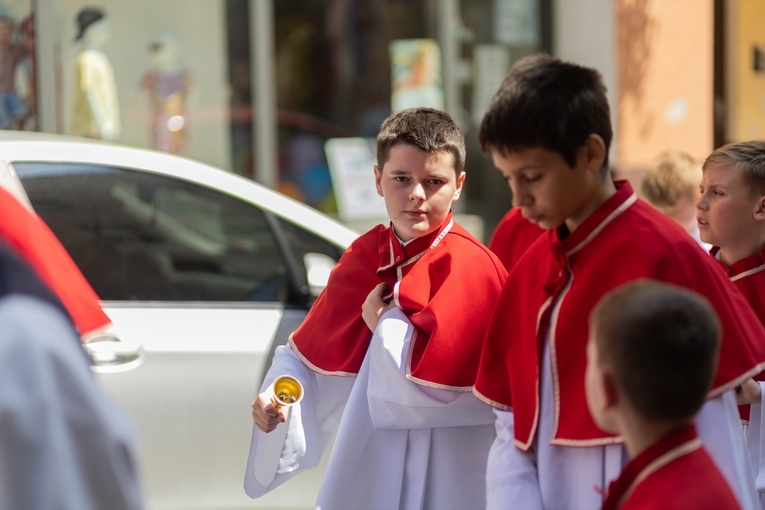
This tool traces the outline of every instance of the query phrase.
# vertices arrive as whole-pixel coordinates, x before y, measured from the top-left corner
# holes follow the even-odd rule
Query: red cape
[[[765,364],[765,330],[741,294],[717,266],[680,227],[635,195],[628,182],[620,182],[616,193],[566,238],[564,228],[548,231],[546,242],[535,242],[510,273],[490,324],[475,387],[476,396],[495,407],[514,412],[516,446],[526,451],[531,444],[538,424],[540,359],[544,343],[550,340],[556,425],[552,445],[589,446],[618,442],[617,438],[600,430],[588,412],[584,389],[589,313],[604,294],[629,281],[642,278],[651,278],[694,290],[708,299],[720,317],[724,332],[718,368],[710,396],[716,396],[760,372]]]
[[[390,228],[379,225],[360,237],[349,247],[331,274],[328,286],[316,301],[302,324],[291,336],[290,342],[297,355],[312,369],[323,374],[348,376],[357,374],[367,351],[372,335],[361,316],[361,307],[368,294],[378,284],[385,281],[394,292],[393,299],[417,329],[416,337],[412,344],[408,376],[413,382],[455,391],[469,391],[474,382],[482,344],[490,315],[507,273],[500,261],[485,247],[451,219],[451,213],[440,229],[403,247]]]
[[[639,454],[625,466],[619,478],[610,484],[606,501],[601,510],[676,510],[697,509],[736,510],[740,508],[730,488],[709,455],[704,449],[693,427],[687,427],[674,432],[663,438]]]
[[[98,297],[58,239],[42,220],[32,211],[22,204],[6,190],[0,189],[0,235],[17,254],[33,267],[40,277],[57,295],[69,313],[81,335],[86,335],[107,327],[111,322],[101,308]]]
[[[719,248],[715,246],[710,252],[725,273],[744,296],[761,322],[765,325],[765,248],[755,255],[738,261],[728,267],[716,258]],[[750,405],[741,405],[739,409],[741,420],[749,421]],[[754,378],[761,381],[765,379],[765,373],[760,373]]]
[[[531,244],[543,234],[545,230],[523,218],[520,207],[514,207],[504,215],[496,227],[489,243],[489,247],[503,263],[506,269],[510,271]]]

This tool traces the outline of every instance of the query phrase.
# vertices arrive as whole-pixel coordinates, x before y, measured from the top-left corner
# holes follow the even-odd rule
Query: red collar
[[[617,510],[640,483],[647,477],[667,464],[702,447],[701,442],[698,438],[694,427],[690,425],[670,433],[634,457],[624,468],[619,478],[610,484],[606,501],[601,510]]]
[[[740,260],[728,266],[717,258],[720,248],[715,246],[710,250],[710,254],[725,271],[731,280],[735,281],[755,273],[765,270],[765,247],[759,252],[751,256]]]

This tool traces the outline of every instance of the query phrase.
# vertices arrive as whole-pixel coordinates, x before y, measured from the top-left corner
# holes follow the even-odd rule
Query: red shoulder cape
[[[761,322],[765,326],[765,248],[753,256],[740,260],[728,267],[716,258],[719,248],[713,247],[711,254],[726,274],[743,295]],[[750,416],[750,405],[743,405],[738,408],[742,420],[748,421]],[[754,378],[761,381],[765,379],[765,373],[761,372]]]
[[[740,508],[730,488],[711,458],[704,449],[693,427],[687,427],[674,432],[661,439],[640,453],[625,466],[619,478],[610,484],[606,500],[601,510],[678,510],[708,508],[718,510],[736,510]]]
[[[392,290],[396,305],[404,311],[417,330],[410,357],[408,376],[413,382],[455,391],[470,391],[474,381],[486,327],[506,274],[501,262],[485,247],[451,219],[450,214],[443,226],[432,234],[415,240],[402,248],[390,227],[377,226],[356,240],[344,254],[331,274],[327,287],[318,298],[300,327],[291,335],[290,342],[297,355],[313,370],[323,374],[348,376],[357,374],[369,346],[372,334],[361,317],[361,307],[368,294],[378,284],[385,281]]]
[[[616,193],[569,235],[563,239],[564,230],[548,231],[548,242],[535,242],[511,272],[499,300],[488,331],[475,388],[476,395],[490,405],[514,412],[516,446],[527,450],[534,436],[539,416],[539,366],[544,341],[550,341],[556,426],[552,444],[572,446],[588,446],[618,442],[617,438],[600,430],[588,412],[584,391],[589,313],[605,293],[631,280],[651,278],[694,290],[708,299],[720,317],[724,332],[718,368],[710,396],[716,396],[760,372],[765,364],[765,330],[741,294],[707,254],[676,224],[635,196],[628,182],[621,182]]]
[[[85,335],[107,327],[111,322],[101,308],[98,297],[92,288],[55,235],[40,218],[5,190],[0,189],[0,215],[3,219],[0,223],[0,234],[16,252],[21,257],[32,266],[39,276],[57,295],[69,313],[80,334]]]
[[[502,218],[495,229],[489,243],[489,247],[503,263],[509,272],[531,244],[543,234],[545,230],[523,218],[520,207],[513,207]]]

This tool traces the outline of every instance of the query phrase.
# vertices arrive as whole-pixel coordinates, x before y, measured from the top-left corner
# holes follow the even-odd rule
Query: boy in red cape
[[[733,390],[765,367],[765,331],[742,296],[711,259],[679,225],[637,197],[627,181],[611,181],[608,170],[608,151],[612,135],[605,88],[597,71],[541,55],[521,59],[511,69],[489,105],[480,130],[480,143],[506,178],[524,217],[548,230],[545,238],[533,243],[509,274],[490,324],[474,389],[476,395],[496,409],[497,437],[489,456],[487,479],[489,509],[513,505],[523,509],[596,508],[602,504],[602,493],[620,471],[626,458],[620,438],[598,428],[586,407],[584,386],[589,312],[605,293],[629,281],[641,278],[652,278],[692,289],[708,298],[720,318],[724,332],[719,363],[707,401],[695,423],[699,433],[742,506],[752,508],[756,501]]]
[[[392,115],[383,124],[377,139],[376,185],[391,220],[390,227],[376,226],[353,243],[341,258],[328,283],[301,326],[292,335],[288,346],[278,348],[262,388],[267,388],[277,376],[287,374],[298,378],[305,389],[302,401],[291,407],[273,407],[268,391],[261,393],[253,404],[253,434],[244,485],[248,496],[259,497],[300,471],[316,466],[336,430],[336,437],[318,497],[317,508],[334,509],[484,509],[486,459],[493,440],[493,413],[471,394],[486,327],[506,274],[500,260],[452,219],[451,206],[459,197],[465,177],[464,136],[446,113],[427,108],[412,108]]]
[[[712,152],[706,159],[702,168],[701,194],[696,203],[699,232],[702,240],[713,245],[711,253],[734,284],[743,294],[761,321],[765,325],[765,141],[748,141],[725,145]],[[754,391],[756,404],[751,408],[755,412],[750,417],[750,406],[740,406],[741,415],[745,425],[749,420],[746,435],[756,486],[762,497],[765,487],[765,448],[762,437],[763,407],[760,402],[761,383],[746,384],[747,393]],[[755,378],[762,380],[762,373]]]
[[[603,297],[590,315],[590,337],[587,348],[586,393],[589,410],[598,426],[622,437],[631,460],[616,481],[610,484],[603,510],[686,510],[736,510],[740,508],[727,484],[697,436],[693,421],[703,404],[715,374],[720,343],[721,329],[714,311],[706,300],[692,292],[655,281],[643,280],[626,284]]]

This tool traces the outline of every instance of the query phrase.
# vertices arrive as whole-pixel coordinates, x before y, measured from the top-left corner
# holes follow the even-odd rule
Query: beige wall
[[[617,83],[619,94],[617,106],[617,158],[615,162],[623,175],[639,174],[654,155],[666,149],[681,149],[702,160],[713,148],[713,0],[617,0]]]
[[[726,20],[727,45],[726,60],[726,142],[765,138],[765,71],[755,72],[753,58],[754,48],[757,44],[765,54],[765,0],[738,0],[727,3]]]

